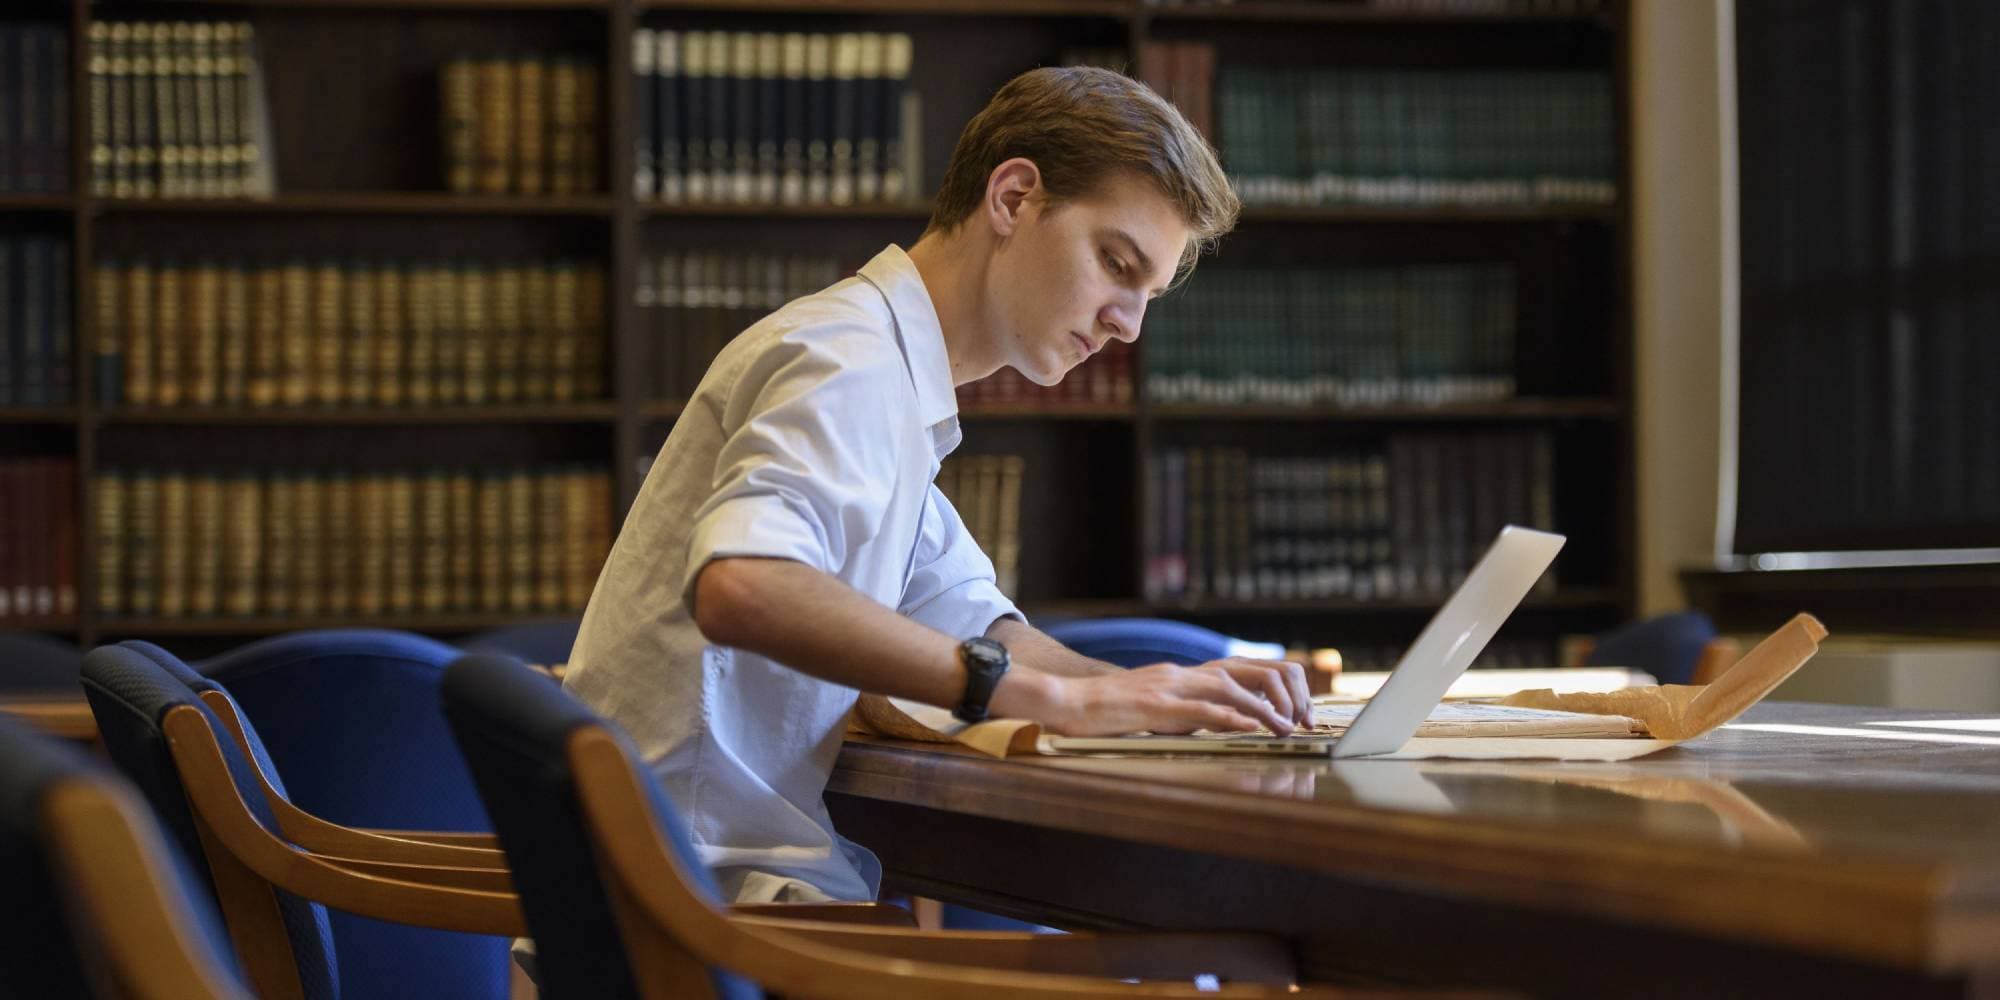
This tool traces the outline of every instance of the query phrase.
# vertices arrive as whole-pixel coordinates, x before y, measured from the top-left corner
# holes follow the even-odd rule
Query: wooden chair
[[[544,990],[552,997],[756,997],[766,988],[793,998],[932,997],[979,998],[1290,996],[1300,988],[1285,944],[1263,936],[1176,934],[1120,935],[924,931],[893,927],[840,927],[779,917],[733,915],[718,903],[718,889],[664,792],[623,737],[585,707],[516,662],[471,655],[448,669],[443,690],[445,709],[514,867],[528,923],[536,932]],[[1213,991],[1197,987],[1201,974],[1222,981]]]
[[[0,952],[0,996],[85,996],[171,1000],[248,1000],[214,912],[188,876],[185,864],[128,784],[73,748],[0,720],[0,857],[7,859],[8,946]]]

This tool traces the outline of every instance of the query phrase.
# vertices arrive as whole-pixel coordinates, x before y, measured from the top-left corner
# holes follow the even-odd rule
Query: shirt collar
[[[940,319],[917,267],[902,248],[892,243],[859,270],[859,275],[877,288],[889,305],[915,389],[920,420],[929,428],[950,420],[954,431],[958,412],[956,393],[945,348]]]

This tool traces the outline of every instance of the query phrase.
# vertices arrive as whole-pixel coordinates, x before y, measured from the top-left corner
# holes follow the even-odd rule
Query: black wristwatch
[[[962,699],[953,711],[955,717],[968,723],[982,722],[988,718],[988,705],[994,691],[1011,664],[1008,652],[1002,643],[983,637],[965,640],[959,647],[959,658],[967,673],[967,683]]]

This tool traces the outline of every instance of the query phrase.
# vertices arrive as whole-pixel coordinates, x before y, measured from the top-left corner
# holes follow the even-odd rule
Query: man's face
[[[1056,385],[1068,371],[1115,339],[1131,342],[1137,338],[1147,303],[1168,285],[1191,233],[1171,203],[1148,183],[1136,177],[1119,176],[1104,185],[1100,194],[1051,207],[1044,197],[1031,197],[1021,211],[1019,224],[999,254],[990,289],[996,315],[990,317],[1006,363],[1038,385]]]

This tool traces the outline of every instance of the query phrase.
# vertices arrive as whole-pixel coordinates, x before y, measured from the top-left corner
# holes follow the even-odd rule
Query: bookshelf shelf
[[[200,6],[236,10],[317,10],[408,12],[432,10],[583,11],[609,11],[618,0],[199,0]]]
[[[1186,3],[1168,6],[1141,4],[1147,17],[1165,21],[1227,21],[1293,23],[1429,25],[1556,24],[1570,25],[1603,24],[1603,17],[1599,13],[1528,10],[1491,12],[1403,9],[1391,6],[1379,7],[1357,2],[1334,3],[1299,0],[1244,0],[1234,3]]]
[[[0,407],[0,426],[44,425],[42,426],[73,424],[78,421],[78,411],[72,407]]]
[[[248,215],[322,214],[327,215],[538,216],[610,217],[613,203],[607,196],[535,197],[466,196],[440,192],[299,192],[282,194],[269,198],[209,199],[102,199],[93,203],[94,209],[108,214],[131,215],[163,214]]]
[[[727,204],[721,203],[672,205],[656,203],[642,203],[638,213],[645,218],[747,218],[851,220],[858,219],[927,220],[931,212],[930,206],[921,204],[786,205],[758,204]]]
[[[1321,422],[1497,422],[1555,420],[1615,420],[1624,410],[1616,399],[1605,397],[1587,397],[1572,399],[1545,398],[1431,406],[1413,404],[1376,407],[1297,407],[1274,405],[1161,404],[1150,407],[1151,416],[1162,421],[1237,420]]]
[[[1131,0],[637,0],[640,11],[721,12],[791,14],[914,14],[948,16],[1022,16],[1084,18],[1122,18],[1134,15],[1139,7]]]
[[[56,213],[70,211],[76,207],[76,200],[69,195],[55,194],[0,194],[0,212],[37,212]]]
[[[565,612],[492,612],[427,615],[381,615],[298,618],[294,617],[106,618],[95,622],[96,631],[102,635],[235,636],[261,636],[303,630],[364,627],[434,633],[466,633],[500,626],[559,620],[582,613],[580,608]]]
[[[80,629],[80,623],[76,617],[0,617],[0,633],[18,631],[26,631],[65,634],[76,634]]]
[[[163,425],[209,426],[376,426],[611,423],[617,419],[617,407],[610,403],[384,409],[295,408],[275,409],[158,407],[107,409],[98,418],[106,425],[144,426]]]
[[[1244,207],[1240,219],[1243,224],[1261,226],[1300,224],[1518,224],[1573,223],[1615,224],[1620,217],[1617,205],[1580,203],[1473,206],[1439,205],[1432,206],[1358,205],[1296,206],[1261,205]]]

